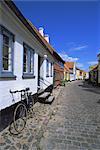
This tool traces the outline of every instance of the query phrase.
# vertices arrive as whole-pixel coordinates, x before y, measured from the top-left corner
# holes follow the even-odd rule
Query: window
[[[46,63],[46,77],[49,77],[49,62],[47,58]]]
[[[12,62],[11,53],[12,55],[11,51],[10,42],[9,44],[10,40],[9,42],[9,37],[5,35],[3,35],[3,71],[11,71],[11,64]]]
[[[51,63],[50,70],[50,74],[52,78],[53,75],[53,63]]]
[[[28,57],[28,53],[27,48],[24,47],[24,54],[23,67],[23,72],[26,72],[27,74],[28,70],[28,62],[27,64]]]
[[[14,78],[12,77],[16,78],[15,77],[13,74],[13,59],[14,43],[14,35],[4,27],[0,25],[0,58],[1,56],[0,60],[1,64],[0,62],[0,78]]]
[[[23,46],[24,50],[23,59],[23,78],[34,78],[34,50],[27,45],[25,43]]]

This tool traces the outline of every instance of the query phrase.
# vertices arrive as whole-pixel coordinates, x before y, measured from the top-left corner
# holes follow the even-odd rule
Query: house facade
[[[28,22],[19,10],[12,1],[4,1],[0,2],[0,33],[0,110],[10,106],[14,104],[15,103],[19,102],[20,98],[18,94],[15,95],[15,102],[12,101],[12,98],[10,92],[9,94],[9,90],[20,90],[29,87],[33,95],[37,93],[38,89],[44,89],[44,90],[49,87],[47,86],[53,85],[53,70],[54,58],[52,49],[46,40],[42,36],[35,27]]]
[[[54,51],[53,55],[54,54],[55,61],[54,66],[54,87],[57,87],[58,85],[62,85],[61,84],[64,79],[64,63],[65,63],[63,59]]]
[[[98,54],[98,84],[100,87],[100,54]]]
[[[98,83],[98,64],[90,67],[89,77],[89,81],[92,83],[97,85]]]
[[[84,77],[83,70],[81,70],[78,68],[76,68],[76,79],[79,80],[83,80]]]
[[[82,80],[90,78],[89,77],[89,76],[88,72],[87,72],[76,67],[76,79],[78,80]]]
[[[70,81],[70,70],[66,64],[65,62],[64,67],[64,80],[66,81]]]
[[[68,78],[68,80],[72,81],[76,80],[76,63],[74,62],[65,62],[65,68],[67,68],[68,72],[67,74]]]

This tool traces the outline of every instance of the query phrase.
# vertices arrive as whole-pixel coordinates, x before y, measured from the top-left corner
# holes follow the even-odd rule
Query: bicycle
[[[11,130],[11,126],[12,124],[14,128],[17,133],[15,134],[19,134],[25,127],[28,117],[28,116],[32,114],[33,116],[33,106],[32,108],[33,104],[33,101],[31,92],[28,91],[31,89],[27,88],[25,89],[13,91],[10,90],[10,92],[12,95],[13,101],[15,101],[14,96],[15,93],[22,93],[20,94],[21,96],[21,100],[17,105],[15,108],[13,116],[13,121],[10,125],[9,129],[10,133],[12,133]]]

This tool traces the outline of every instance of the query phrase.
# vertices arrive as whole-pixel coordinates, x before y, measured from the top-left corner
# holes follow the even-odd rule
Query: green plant
[[[62,87],[63,86],[65,86],[65,82],[67,81],[63,80],[61,82]]]

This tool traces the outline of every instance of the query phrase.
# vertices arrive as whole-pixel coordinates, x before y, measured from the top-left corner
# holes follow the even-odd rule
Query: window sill
[[[22,77],[22,79],[34,79],[36,77],[33,75],[25,75],[25,73]]]
[[[5,75],[0,75],[0,81],[1,81],[14,80],[16,80],[16,76],[14,75],[7,75],[9,76]]]
[[[46,77],[49,77],[49,75],[46,75]]]

